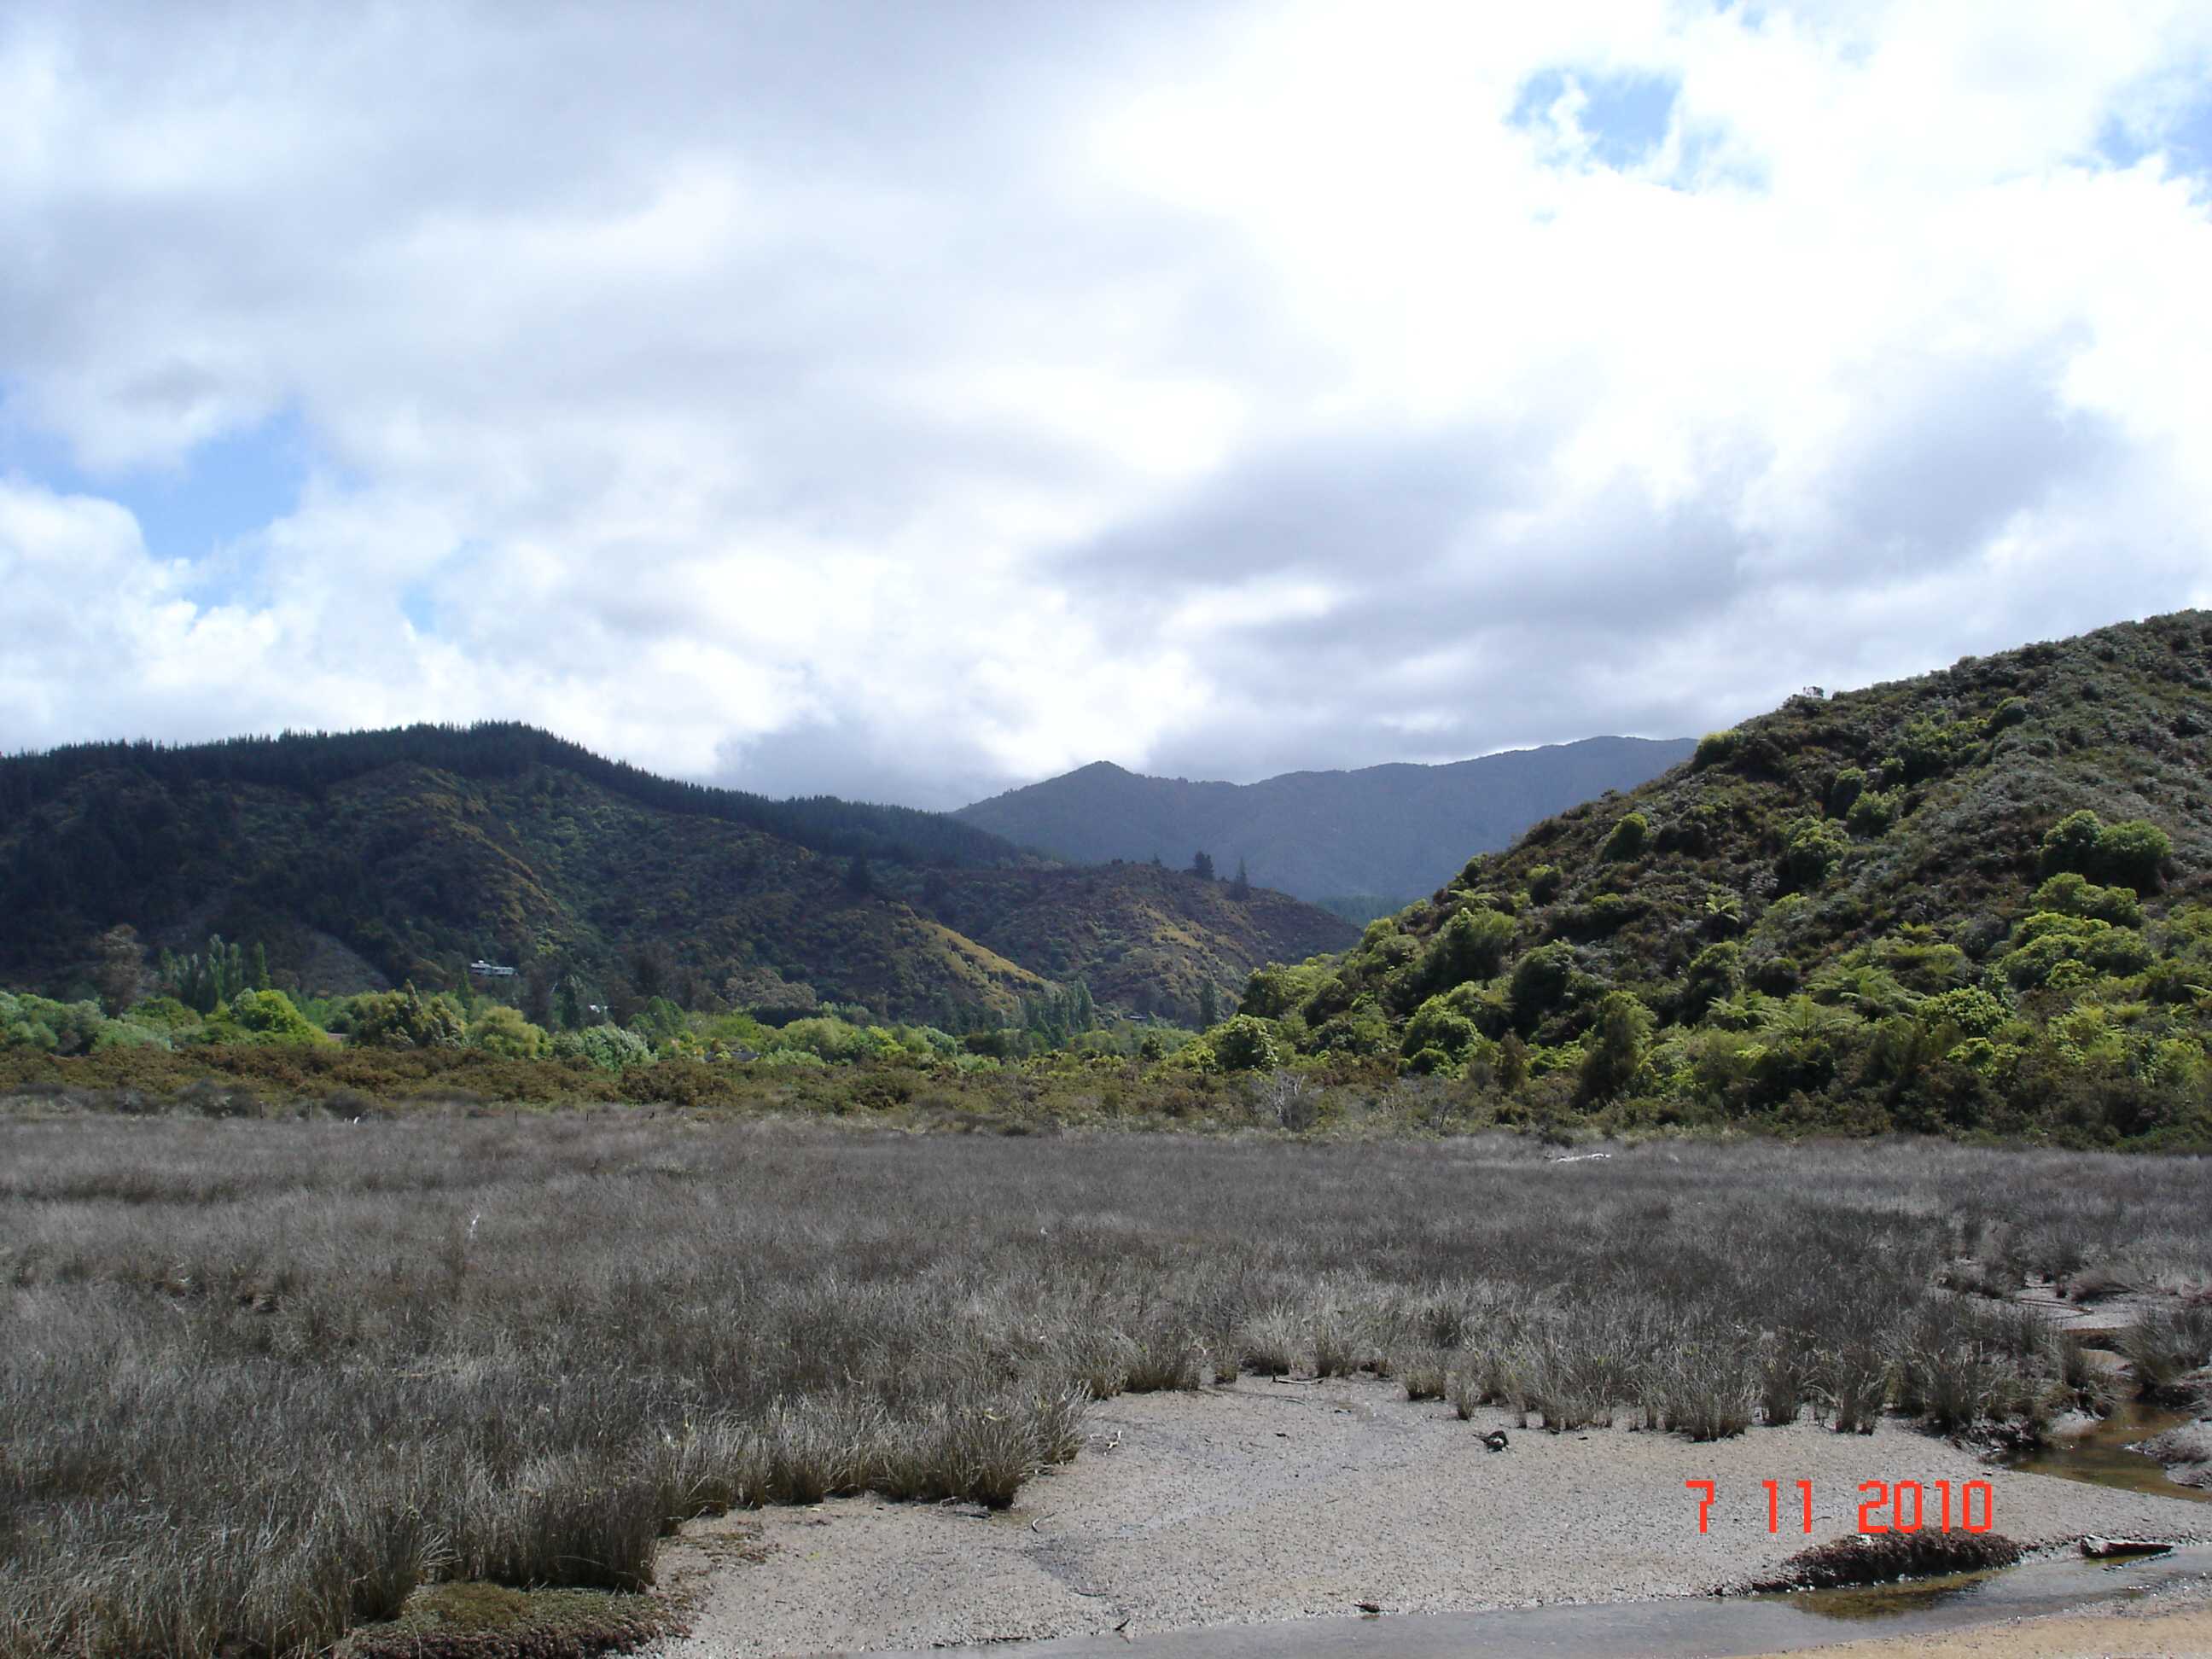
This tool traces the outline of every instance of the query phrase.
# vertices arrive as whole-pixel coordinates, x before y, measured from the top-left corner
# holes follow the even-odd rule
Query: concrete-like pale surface
[[[665,1548],[661,1580],[697,1587],[701,1610],[690,1637],[659,1649],[665,1659],[893,1649],[1346,1616],[1367,1602],[1388,1613],[1428,1613],[1686,1595],[1759,1580],[1798,1549],[1856,1530],[1861,1482],[1919,1480],[1933,1505],[1938,1480],[1990,1482],[1996,1530],[2028,1546],[2098,1533],[2212,1539],[2212,1506],[1992,1468],[1955,1446],[1893,1424],[1869,1436],[1838,1436],[1808,1421],[1706,1445],[1618,1428],[1556,1436],[1514,1429],[1506,1413],[1486,1409],[1465,1424],[1439,1402],[1407,1403],[1395,1384],[1360,1378],[1288,1385],[1249,1378],[1206,1393],[1123,1395],[1091,1407],[1084,1454],[1030,1484],[1011,1511],[893,1504],[866,1497],[692,1523]],[[1799,1530],[1795,1482],[1814,1483],[1814,1535]],[[1715,1481],[1717,1495],[1703,1534],[1690,1479]],[[1782,1532],[1769,1534],[1765,1479],[1782,1485]],[[1511,1448],[1487,1454],[1479,1434],[1503,1425]]]

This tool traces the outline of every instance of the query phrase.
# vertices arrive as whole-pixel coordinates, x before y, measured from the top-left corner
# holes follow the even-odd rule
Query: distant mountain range
[[[1247,785],[1144,776],[1103,762],[960,809],[951,816],[1007,841],[1060,858],[1091,863],[1159,858],[1170,866],[1184,867],[1202,849],[1226,878],[1243,860],[1251,880],[1364,920],[1442,886],[1474,853],[1502,849],[1534,823],[1610,791],[1635,788],[1691,756],[1693,740],[1601,737],[1438,765],[1386,764],[1357,769],[1290,773]]]
[[[456,982],[479,957],[517,968],[518,988],[572,972],[614,1001],[652,993],[805,1009],[818,1000],[863,1005],[878,1015],[957,1026],[1016,1018],[1021,1005],[1084,980],[1101,1008],[1193,1019],[1209,985],[1226,1002],[1260,963],[1345,948],[1357,935],[1339,916],[1280,894],[1133,864],[1091,870],[1054,865],[948,816],[820,798],[784,801],[664,780],[522,725],[499,724],[242,739],[190,747],[102,743],[0,759],[0,986],[82,994],[96,933],[127,922],[151,945],[196,949],[210,931],[264,947],[277,984],[313,993]]]

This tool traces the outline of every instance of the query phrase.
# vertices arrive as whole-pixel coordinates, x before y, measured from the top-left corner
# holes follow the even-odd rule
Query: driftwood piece
[[[2171,1553],[2175,1547],[2169,1541],[2136,1538],[2090,1536],[2081,1539],[2079,1548],[2085,1558],[2099,1560],[2133,1559],[2160,1555]]]

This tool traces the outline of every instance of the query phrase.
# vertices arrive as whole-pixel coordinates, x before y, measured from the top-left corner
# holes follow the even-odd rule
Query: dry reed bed
[[[1504,1403],[1552,1426],[1615,1419],[1710,1438],[1810,1409],[1844,1429],[1900,1408],[1946,1429],[2042,1411],[2068,1392],[2066,1354],[2033,1319],[1929,1289],[1962,1252],[2031,1272],[2113,1262],[2138,1281],[2212,1282],[2200,1162],[1978,1151],[1942,1145],[1655,1144],[1570,1165],[1530,1141],[1336,1146],[1146,1138],[931,1139],[791,1123],[650,1120],[608,1113],[241,1123],[94,1117],[0,1121],[0,1653],[281,1652],[319,1647],[435,1577],[633,1588],[648,1580],[655,1540],[685,1515],[859,1488],[1004,1504],[1036,1469],[1075,1453],[1083,1400],[1125,1389],[1189,1388],[1237,1368],[1396,1371],[1412,1393]]]

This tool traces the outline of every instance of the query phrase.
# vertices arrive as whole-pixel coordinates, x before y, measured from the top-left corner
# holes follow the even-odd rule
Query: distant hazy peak
[[[1252,881],[1318,901],[1356,893],[1404,899],[1434,890],[1474,852],[1500,849],[1531,823],[1583,800],[1643,783],[1691,754],[1692,741],[1607,736],[1443,763],[1385,763],[1362,769],[1294,771],[1244,784],[1146,775],[1103,761],[962,808],[953,816],[1020,844],[1088,863],[1154,856],[1181,866],[1205,850],[1224,871],[1243,860]]]

